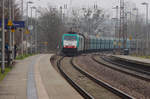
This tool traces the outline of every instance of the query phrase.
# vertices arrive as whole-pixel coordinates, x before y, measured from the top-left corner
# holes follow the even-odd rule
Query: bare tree
[[[49,51],[52,50],[56,50],[57,46],[61,43],[61,39],[62,35],[65,31],[66,30],[64,24],[63,25],[62,20],[60,15],[60,11],[55,8],[50,7],[46,9],[44,9],[44,13],[42,10],[42,13],[38,20],[39,20],[38,23],[38,39],[39,47],[43,47],[46,45],[44,45],[45,43],[43,42],[47,42],[46,46],[47,46]]]
[[[107,34],[105,36],[108,35],[106,36],[110,36],[110,32],[109,34],[110,29],[109,24],[110,26],[111,20],[110,21],[109,16],[105,14],[105,13],[102,9],[98,9],[97,7],[97,9],[88,8],[84,8],[77,10],[73,10],[73,14],[71,15],[73,15],[72,19],[73,21],[71,22],[75,25],[71,27],[78,27],[80,32],[85,32],[89,34],[94,35],[100,33],[101,37],[102,35],[104,36],[103,34]],[[78,13],[79,12],[81,13]]]

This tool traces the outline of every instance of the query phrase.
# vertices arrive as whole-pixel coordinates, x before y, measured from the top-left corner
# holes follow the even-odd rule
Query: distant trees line
[[[38,37],[39,47],[43,47],[44,45],[43,41],[44,42],[48,42],[47,45],[49,51],[53,51],[57,49],[56,48],[60,45],[61,41],[62,34],[68,31],[67,30],[67,29],[61,18],[61,12],[57,9],[53,8],[49,6],[49,8],[39,10],[41,11],[39,12],[41,12],[39,17],[38,20],[37,28],[38,30]]]
[[[107,15],[106,13],[102,8],[96,7],[76,9],[70,9],[70,11],[68,13],[69,7],[67,10],[53,7],[51,6],[47,7],[49,8],[38,8],[40,14],[37,19],[35,18],[33,18],[33,23],[36,25],[38,34],[38,45],[39,47],[43,47],[44,43],[42,42],[48,42],[47,44],[48,50],[55,50],[60,43],[61,45],[61,38],[62,34],[67,32],[68,31],[73,30],[78,32],[85,33],[91,35],[97,35],[101,37],[114,37],[114,32],[115,25],[110,16],[109,13]],[[136,11],[132,11],[128,10],[129,9],[133,10],[131,9],[135,8],[132,6],[135,4],[131,4],[129,3],[126,11],[129,12],[130,11],[131,15],[130,16],[128,12],[127,18],[127,31],[128,39],[131,35],[133,39],[137,38],[144,41],[144,38],[146,38],[146,32],[147,32],[150,30],[145,28],[148,27],[145,23],[145,17],[139,13],[136,13]],[[14,7],[15,11],[15,20],[20,20],[21,18],[20,10],[19,6],[21,5],[17,4],[15,0],[12,0],[13,2]],[[8,18],[8,1],[10,0],[6,0],[5,7],[6,5],[5,13],[5,17]],[[20,41],[21,36],[19,32],[20,31],[16,32],[16,43],[19,43]],[[119,31],[119,20],[118,22],[118,33]],[[1,9],[0,11],[0,20],[1,18]],[[146,44],[142,43],[143,47]],[[7,34],[6,39],[8,36]]]
[[[51,6],[49,6],[49,8],[40,9],[40,15],[38,18],[38,37],[38,42],[48,42],[48,49],[50,50],[54,50],[58,47],[57,46],[61,44],[61,38],[62,34],[67,32],[71,30],[76,31],[74,32],[86,33],[91,35],[95,35],[99,33],[103,33],[104,36],[108,36],[110,35],[111,27],[112,29],[111,24],[108,24],[109,16],[101,9],[73,9],[72,11],[70,10],[69,12],[65,11],[62,11],[62,9],[58,9],[54,8]],[[41,46],[43,45],[39,43]],[[68,13],[65,13],[66,12]]]

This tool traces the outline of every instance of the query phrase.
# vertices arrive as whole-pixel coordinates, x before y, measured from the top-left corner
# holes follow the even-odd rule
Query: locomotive
[[[83,51],[84,41],[83,42],[84,38],[83,37],[77,34],[64,34],[62,38],[62,45],[63,49],[62,47],[62,52],[66,54],[77,54],[79,52]]]
[[[114,49],[118,49],[120,47],[121,50],[125,49],[123,47],[123,41],[121,38],[120,40],[115,38],[102,37],[98,37],[91,35],[86,36],[82,34],[72,33],[73,32],[69,33],[71,32],[64,34],[63,33],[62,40],[62,52],[67,55],[76,55],[83,52],[87,52],[104,51],[113,51]],[[127,39],[126,44],[126,49],[135,49],[135,48],[134,44],[135,46],[136,41],[134,40],[131,41]]]

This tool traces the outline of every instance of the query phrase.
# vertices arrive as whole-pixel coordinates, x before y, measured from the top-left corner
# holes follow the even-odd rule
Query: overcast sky
[[[73,7],[88,7],[93,5],[96,4],[100,7],[105,9],[105,11],[112,12],[115,10],[112,10],[112,7],[117,5],[119,4],[119,0],[30,0],[34,2],[35,2],[34,5],[43,7],[47,7],[48,5],[52,5],[57,7],[59,6],[63,6],[64,4],[68,4],[68,5],[72,4]],[[145,14],[145,6],[141,5],[142,2],[146,2],[150,4],[150,0],[125,0],[126,2],[128,1],[133,3],[135,7],[136,5],[139,9],[139,11],[141,14]],[[25,2],[28,0],[24,0]],[[150,10],[149,11],[150,13]]]

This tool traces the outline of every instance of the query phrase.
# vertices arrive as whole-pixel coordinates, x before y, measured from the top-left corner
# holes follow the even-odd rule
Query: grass
[[[1,71],[1,67],[0,70],[0,80],[1,82],[10,71],[11,71],[12,67],[11,66],[9,67],[5,67],[5,71],[2,75]],[[30,56],[35,55],[33,54],[28,54],[24,55],[21,55],[16,57],[17,60],[22,60]]]
[[[5,77],[11,70],[13,68],[9,67],[7,67],[6,66],[5,71],[3,75],[0,71],[0,81],[2,81]],[[1,68],[0,70],[1,72]]]
[[[150,56],[140,56],[141,58],[150,59]]]
[[[22,60],[30,56],[33,56],[33,54],[23,54],[25,55],[20,55],[16,57],[16,60]]]

